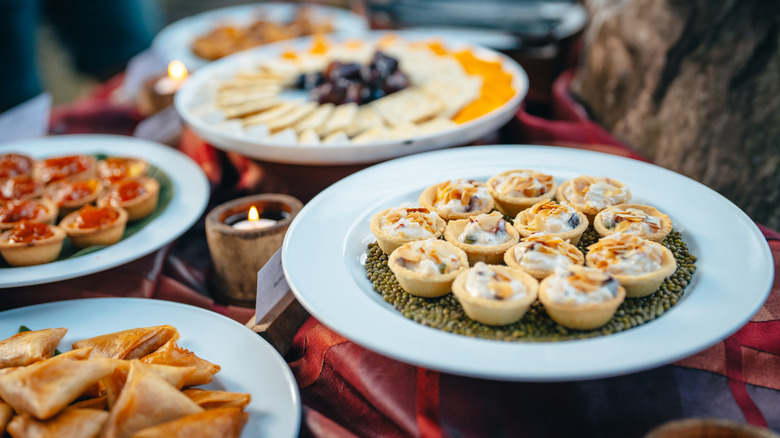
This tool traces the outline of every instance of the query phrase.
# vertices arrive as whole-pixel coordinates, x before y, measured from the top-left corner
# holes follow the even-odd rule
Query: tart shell
[[[495,204],[491,195],[488,200],[486,206],[480,209],[470,212],[456,213],[440,209],[433,206],[434,199],[439,189],[449,183],[449,180],[441,183],[430,186],[423,191],[420,195],[418,201],[421,206],[437,212],[441,218],[447,221],[464,219],[485,213],[490,213],[493,209]],[[485,187],[485,184],[480,182],[475,182],[474,185],[481,187]]]
[[[158,181],[152,177],[143,177],[134,178],[145,188],[146,192],[135,198],[122,202],[112,203],[109,198],[112,192],[117,188],[119,183],[111,186],[98,200],[97,205],[102,207],[110,203],[116,207],[120,207],[127,211],[129,221],[141,219],[151,214],[156,208],[158,203],[160,186]]]
[[[465,252],[447,242],[437,240],[435,244],[450,246],[452,251],[456,253],[462,267],[445,274],[429,275],[411,270],[404,267],[398,263],[399,253],[395,250],[390,256],[388,262],[388,266],[395,276],[398,282],[405,291],[412,295],[420,297],[431,298],[439,297],[450,293],[453,282],[458,274],[462,272],[468,268],[468,259]]]
[[[539,299],[549,316],[557,323],[567,328],[579,330],[592,330],[604,326],[612,317],[626,296],[626,291],[622,286],[618,286],[618,295],[611,300],[598,303],[589,303],[577,305],[558,303],[552,300],[547,293],[547,288],[552,277],[548,277],[540,283],[539,290]]]
[[[506,265],[512,268],[520,270],[530,275],[540,281],[554,273],[554,269],[552,270],[530,269],[523,266],[520,263],[516,258],[514,252],[517,245],[514,245],[505,252],[503,260]],[[575,247],[579,256],[577,262],[573,263],[573,265],[584,265],[585,259],[580,250]]]
[[[557,189],[556,198],[559,202],[566,202],[576,209],[584,213],[592,223],[595,217],[601,210],[594,207],[587,207],[576,203],[566,197],[565,192],[566,188],[571,185],[576,178],[572,178],[562,183]],[[621,182],[610,178],[615,185],[626,191],[627,201],[631,199],[631,191]]]
[[[494,187],[498,178],[508,175],[512,173],[525,170],[510,170],[498,174],[492,177],[487,181],[486,185],[495,203],[496,208],[505,215],[514,217],[520,212],[546,199],[552,199],[556,196],[557,184],[553,179],[552,187],[545,194],[535,197],[519,197],[509,196],[498,192]]]
[[[521,298],[514,300],[500,300],[474,296],[467,291],[465,287],[467,275],[475,268],[470,268],[460,273],[453,282],[452,289],[453,293],[470,319],[484,324],[497,326],[514,323],[523,317],[537,297],[539,282],[531,276],[519,270],[504,266],[491,266],[490,268],[498,271],[502,274],[522,282],[526,289],[526,294]]]
[[[74,246],[81,248],[96,245],[111,245],[120,241],[124,233],[128,219],[128,214],[123,208],[114,207],[119,213],[119,217],[112,223],[102,227],[82,229],[75,226],[75,221],[79,214],[80,210],[74,211],[63,218],[60,225],[69,237]]]
[[[76,177],[70,177],[59,180],[46,186],[45,191],[45,195],[55,203],[56,197],[56,193],[62,185],[71,182],[76,183],[74,182],[89,180],[91,179],[97,182],[96,187],[88,196],[77,200],[65,201],[59,206],[59,217],[63,217],[72,212],[77,210],[87,204],[95,202],[104,190],[104,185],[98,178],[90,176],[78,176]]]
[[[654,207],[646,205],[636,204],[618,204],[613,207],[624,209],[623,210],[631,208],[640,210],[651,216],[659,218],[661,223],[661,229],[658,231],[649,235],[639,235],[643,238],[660,244],[672,230],[672,222],[668,215],[662,213]],[[603,237],[613,234],[615,232],[610,230],[603,225],[602,214],[606,209],[598,213],[595,218],[593,224],[595,230]]]
[[[8,230],[0,234],[0,253],[9,265],[17,267],[37,265],[51,262],[55,260],[60,254],[66,234],[59,226],[49,225],[49,229],[55,234],[53,236],[40,240],[27,243],[10,243],[8,239],[13,230]]]
[[[97,161],[94,156],[86,155],[85,156],[88,162],[87,168],[80,172],[68,175],[64,178],[85,177],[95,176],[97,173]],[[33,176],[37,179],[49,184],[65,178],[49,179],[43,178],[45,173],[43,169],[46,159],[41,159],[43,160],[36,161],[33,168]],[[52,158],[59,158],[57,157],[49,157]]]
[[[677,264],[673,254],[669,249],[659,243],[651,242],[644,242],[647,244],[661,246],[663,254],[661,269],[642,275],[631,275],[610,273],[625,289],[627,298],[640,298],[651,294],[658,290],[664,280],[673,274],[677,268]],[[595,263],[586,256],[586,265],[590,267],[595,267]]]
[[[36,222],[50,224],[54,224],[59,210],[57,205],[49,199],[44,197],[39,199],[29,200],[27,202],[33,202],[43,206],[46,210],[46,212],[30,222]],[[11,229],[21,221],[17,222],[5,223],[0,223],[0,231]]]
[[[570,244],[575,245],[580,241],[582,235],[586,230],[589,224],[589,218],[582,212],[577,209],[577,213],[580,219],[580,224],[574,229],[560,233],[547,233],[551,236],[556,236],[569,241]],[[524,210],[519,213],[513,222],[514,226],[522,237],[524,238],[536,233],[527,229],[527,218]]]
[[[499,245],[485,246],[467,244],[459,241],[458,237],[469,223],[469,219],[463,219],[450,221],[445,228],[444,235],[446,241],[462,250],[467,254],[469,262],[472,266],[478,262],[483,262],[487,264],[501,264],[505,252],[519,242],[520,236],[518,231],[511,224],[507,223],[507,232],[509,240]]]
[[[370,229],[376,239],[379,246],[385,254],[390,254],[397,248],[406,243],[418,240],[424,240],[424,238],[417,238],[403,237],[391,235],[385,232],[381,228],[381,219],[394,207],[391,207],[379,212],[373,216],[370,222]],[[441,236],[446,225],[445,221],[439,217],[436,222],[437,229],[433,237],[437,238]],[[435,210],[429,208],[430,212]]]

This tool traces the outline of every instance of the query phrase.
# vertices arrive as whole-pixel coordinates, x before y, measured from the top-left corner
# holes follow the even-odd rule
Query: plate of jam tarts
[[[419,152],[466,144],[485,136],[507,123],[515,114],[528,89],[527,75],[516,62],[502,54],[484,47],[448,38],[437,39],[410,31],[387,32],[372,31],[359,38],[344,36],[315,36],[280,42],[245,51],[216,61],[196,71],[175,95],[175,107],[183,119],[198,135],[217,147],[264,161],[312,165],[338,165],[371,163]]]
[[[762,234],[748,216],[721,195],[686,177],[647,163],[596,152],[544,146],[500,145],[468,147],[420,154],[375,165],[337,182],[310,201],[291,224],[282,249],[283,270],[294,295],[313,316],[340,334],[365,347],[401,361],[449,373],[497,380],[562,381],[609,377],[654,368],[697,353],[734,333],[755,314],[768,296],[774,275],[771,255]],[[312,247],[317,248],[317,263],[311,263]]]
[[[209,196],[208,183],[201,169],[185,155],[171,148],[152,142],[126,137],[103,135],[68,135],[33,139],[0,145],[0,288],[41,284],[85,275],[105,270],[139,258],[164,246],[183,233],[198,219],[204,210]]]

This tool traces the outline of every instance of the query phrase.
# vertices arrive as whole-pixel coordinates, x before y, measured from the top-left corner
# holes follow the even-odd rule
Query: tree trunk
[[[780,227],[780,0],[585,0],[592,18],[585,37],[586,58],[572,87],[573,91],[607,129],[656,163],[702,182],[729,198],[755,220],[776,229]]]

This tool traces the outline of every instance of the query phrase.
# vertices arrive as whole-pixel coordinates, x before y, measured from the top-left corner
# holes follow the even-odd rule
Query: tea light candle
[[[181,61],[173,60],[168,64],[168,75],[160,78],[154,83],[154,91],[160,95],[173,95],[181,86],[187,77],[187,70],[185,65]]]
[[[232,225],[233,228],[239,230],[257,230],[270,227],[276,224],[277,221],[270,219],[264,218],[260,218],[257,208],[254,206],[252,206],[249,211],[247,220],[243,220],[236,223]]]

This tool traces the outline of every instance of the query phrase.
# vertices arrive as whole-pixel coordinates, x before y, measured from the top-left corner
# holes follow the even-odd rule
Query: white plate
[[[717,193],[688,178],[662,168],[634,160],[593,152],[551,147],[514,145],[471,147],[412,156],[377,165],[339,181],[310,201],[292,222],[283,246],[283,263],[287,280],[299,301],[320,321],[358,344],[401,361],[456,374],[503,380],[556,381],[606,377],[653,368],[693,354],[727,337],[749,321],[767,297],[773,280],[773,264],[767,243],[753,222],[739,209]],[[548,343],[518,343],[469,338],[426,327],[403,317],[374,292],[361,263],[367,244],[374,240],[368,228],[372,214],[405,201],[415,202],[420,192],[429,185],[457,177],[485,180],[498,172],[515,168],[534,169],[554,175],[558,182],[583,174],[606,175],[626,183],[633,193],[632,202],[651,204],[668,214],[697,259],[697,270],[681,301],[660,318],[627,331],[591,339]]]
[[[252,139],[243,135],[221,131],[192,115],[192,108],[203,103],[205,89],[211,84],[226,80],[240,70],[252,67],[262,60],[278,57],[282,52],[290,50],[303,50],[311,45],[311,38],[301,38],[267,45],[236,54],[214,62],[196,72],[175,95],[175,107],[187,124],[202,138],[216,147],[265,161],[296,164],[317,165],[340,165],[376,162],[405,155],[452,146],[466,144],[490,134],[508,122],[515,114],[528,89],[528,79],[524,70],[513,60],[493,50],[456,40],[440,38],[449,50],[458,50],[468,47],[480,58],[500,61],[504,70],[513,76],[512,86],[517,91],[510,100],[500,107],[483,116],[442,132],[403,140],[383,141],[360,144],[346,144],[322,146],[293,145],[261,139]],[[418,34],[412,31],[393,32],[405,41],[431,40],[431,34]],[[362,38],[367,41],[375,41],[387,32],[372,32]],[[341,41],[349,37],[333,37],[333,41]]]
[[[166,173],[173,184],[173,197],[164,211],[137,233],[113,245],[86,255],[36,266],[0,269],[0,288],[40,284],[77,277],[105,270],[135,260],[160,248],[183,234],[203,213],[210,195],[208,181],[199,166],[187,156],[173,148],[156,143],[124,136],[100,135],[64,135],[60,136],[38,138],[0,145],[0,153],[19,152],[37,159],[55,156],[79,154],[102,154],[142,158]]]
[[[152,50],[159,55],[167,62],[176,59],[182,61],[189,70],[195,70],[209,63],[209,61],[198,56],[191,50],[191,44],[195,39],[208,33],[217,27],[224,25],[247,26],[261,17],[277,22],[287,22],[294,17],[299,5],[287,3],[265,3],[233,6],[208,11],[181,19],[168,25],[157,34],[152,43]],[[345,9],[315,5],[310,5],[313,20],[320,21],[330,20],[334,28],[334,33],[349,35],[357,35],[366,31],[368,27],[364,18]]]
[[[251,401],[245,410],[250,414],[241,436],[249,438],[260,436],[289,438],[297,436],[300,422],[300,403],[299,392],[291,371],[277,351],[258,335],[235,321],[213,312],[189,305],[159,300],[131,298],[96,298],[48,303],[0,312],[0,339],[5,339],[17,333],[21,324],[33,330],[65,326],[69,330],[58,347],[62,351],[69,351],[72,343],[78,340],[127,329],[168,324],[177,328],[181,335],[180,346],[221,367],[213,382],[200,388],[251,394]]]

